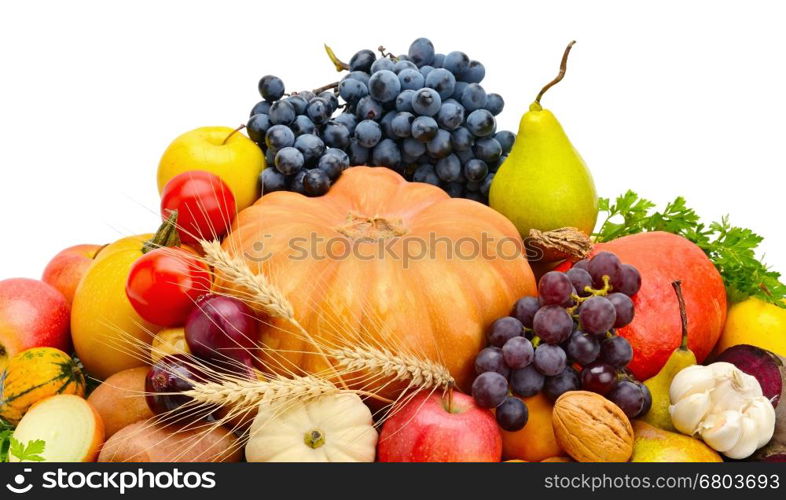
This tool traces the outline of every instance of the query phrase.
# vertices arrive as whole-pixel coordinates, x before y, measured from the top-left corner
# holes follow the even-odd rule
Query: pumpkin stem
[[[325,444],[325,437],[323,433],[319,430],[316,429],[305,433],[304,439],[304,443],[309,447],[313,449],[317,449]]]
[[[178,247],[181,243],[177,229],[178,210],[171,210],[169,216],[161,225],[152,239],[148,240],[143,246],[142,253],[145,254],[153,250],[164,247]]]
[[[401,219],[391,220],[381,216],[374,216],[370,217],[354,213],[348,213],[345,224],[334,228],[341,234],[353,240],[366,241],[375,241],[393,238],[402,236],[408,232]]]

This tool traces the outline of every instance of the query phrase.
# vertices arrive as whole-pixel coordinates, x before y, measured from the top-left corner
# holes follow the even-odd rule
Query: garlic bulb
[[[670,407],[670,411],[672,418],[672,422],[677,430],[685,434],[692,435],[697,432],[700,425],[712,407],[711,400],[707,391],[691,394],[681,399],[677,403]]]
[[[669,409],[675,428],[684,434],[700,436],[707,445],[733,459],[746,458],[769,442],[773,435],[775,424],[775,412],[771,403],[762,393],[761,387],[756,378],[746,374],[730,363],[718,362],[707,366],[695,365],[685,368],[675,376],[670,387],[671,405]]]

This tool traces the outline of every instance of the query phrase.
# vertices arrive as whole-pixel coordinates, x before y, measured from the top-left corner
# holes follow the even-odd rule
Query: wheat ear
[[[226,252],[218,241],[208,241],[204,240],[200,242],[205,255],[205,260],[208,265],[221,272],[224,277],[235,284],[244,288],[253,294],[255,305],[261,306],[266,312],[272,316],[296,323],[292,306],[279,290],[262,274],[256,274],[251,271],[245,261],[238,257],[233,257]]]
[[[261,380],[225,379],[220,382],[197,382],[193,384],[193,388],[182,393],[200,403],[223,406],[253,407],[263,404],[285,403],[291,401],[304,401],[339,392],[338,388],[329,381],[313,376],[295,376],[290,378],[279,376],[266,380]]]
[[[366,370],[380,373],[395,380],[401,381],[405,380],[422,389],[440,388],[447,390],[454,385],[455,381],[446,367],[430,360],[425,360],[418,357],[404,354],[393,354],[389,349],[357,346],[345,348],[329,349],[328,354],[336,359],[338,365],[345,370],[352,371]]]

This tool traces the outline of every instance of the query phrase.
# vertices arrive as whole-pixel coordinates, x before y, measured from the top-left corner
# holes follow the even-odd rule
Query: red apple
[[[384,423],[379,439],[377,459],[381,462],[500,462],[502,453],[502,441],[500,432],[492,412],[476,405],[473,397],[453,391],[451,401],[439,394],[423,391],[394,408],[389,419]]]
[[[70,315],[69,306],[63,294],[44,282],[25,278],[0,280],[0,372],[4,369],[9,358],[24,350],[35,347],[54,347],[66,352],[71,352],[69,327]]]
[[[102,246],[88,244],[84,244],[67,248],[58,253],[49,263],[45,269],[43,275],[42,280],[61,292],[65,297],[69,305],[73,302],[74,293],[81,279],[89,267],[92,263],[94,258]]]

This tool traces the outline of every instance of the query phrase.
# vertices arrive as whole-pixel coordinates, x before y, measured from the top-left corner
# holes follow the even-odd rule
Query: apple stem
[[[688,349],[688,323],[686,307],[683,294],[680,280],[675,280],[672,284],[678,299],[681,320],[682,336],[681,343],[679,349],[684,351]]]
[[[106,248],[110,245],[109,244],[105,244],[99,248],[93,256],[92,259],[93,260],[97,259],[98,255]]]
[[[153,250],[165,247],[178,247],[181,243],[177,229],[178,210],[171,210],[169,216],[161,225],[152,239],[148,240],[144,245],[141,252],[145,254]]]
[[[224,140],[223,139],[222,145],[226,145],[226,144],[230,138],[238,132],[246,127],[246,125],[242,124],[230,132]]]
[[[452,409],[453,399],[453,386],[451,385],[447,390],[447,396],[446,394],[447,400],[447,410],[449,413],[453,413],[453,407]]]
[[[566,72],[568,56],[572,48],[572,47],[576,42],[575,40],[569,43],[564,51],[562,59],[560,65],[560,69],[557,77],[545,85],[540,91],[535,99],[535,103],[539,109],[540,105],[540,101],[545,92],[558,83],[563,79]]]

